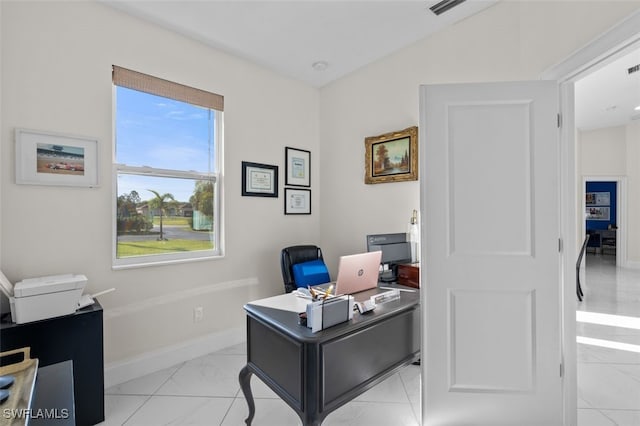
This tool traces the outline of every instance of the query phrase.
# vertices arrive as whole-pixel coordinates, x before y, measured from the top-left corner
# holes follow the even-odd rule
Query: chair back
[[[292,268],[294,264],[315,260],[323,260],[322,252],[320,248],[314,245],[298,245],[284,248],[281,252],[281,267],[285,290],[286,294],[297,288]]]

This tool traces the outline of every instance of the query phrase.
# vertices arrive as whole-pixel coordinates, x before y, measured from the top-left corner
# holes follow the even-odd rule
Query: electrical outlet
[[[203,307],[196,307],[194,308],[193,317],[194,323],[197,323],[202,321],[204,313]]]

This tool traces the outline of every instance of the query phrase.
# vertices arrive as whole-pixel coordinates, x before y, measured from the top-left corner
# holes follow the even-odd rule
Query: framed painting
[[[289,147],[285,147],[285,170],[286,174],[285,185],[290,186],[295,186],[310,187],[310,151]]]
[[[278,166],[242,161],[242,196],[278,197]]]
[[[307,215],[311,214],[311,190],[307,189],[285,188],[285,215],[292,215],[296,214],[300,215]]]
[[[22,184],[91,187],[98,187],[98,170],[97,139],[61,134],[23,129],[15,129],[16,157],[16,184]]]
[[[365,138],[365,183],[370,184],[418,180],[418,127],[414,126],[403,130]]]

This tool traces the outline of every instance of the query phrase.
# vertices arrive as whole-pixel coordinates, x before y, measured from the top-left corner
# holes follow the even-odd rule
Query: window
[[[114,66],[113,73],[115,108],[115,129],[113,174],[115,199],[113,265],[119,267],[207,258],[222,256],[220,200],[221,186],[223,97],[144,74]]]

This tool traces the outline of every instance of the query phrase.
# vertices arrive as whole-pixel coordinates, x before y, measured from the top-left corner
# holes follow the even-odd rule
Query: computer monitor
[[[411,262],[411,245],[407,238],[406,233],[390,233],[386,234],[375,234],[367,235],[367,251],[382,251],[381,263],[384,267],[380,275],[380,280],[387,282],[395,281],[396,277],[397,265]]]

